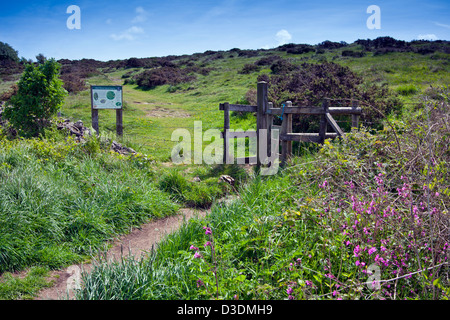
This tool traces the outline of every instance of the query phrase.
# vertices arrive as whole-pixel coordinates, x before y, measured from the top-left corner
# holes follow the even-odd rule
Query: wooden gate
[[[282,165],[292,154],[292,141],[299,141],[323,144],[326,139],[339,137],[345,134],[333,117],[333,115],[352,115],[352,128],[358,128],[359,117],[362,112],[357,101],[353,100],[350,107],[334,107],[330,105],[331,100],[327,98],[323,100],[322,106],[292,106],[291,100],[284,103],[282,108],[273,108],[273,104],[268,101],[268,84],[262,81],[257,83],[257,106],[223,103],[219,105],[219,109],[224,111],[224,131],[221,133],[224,140],[224,155],[223,159],[224,163],[231,163],[235,155],[230,154],[230,139],[248,137],[251,139],[256,139],[257,151],[257,156],[241,158],[237,158],[237,164],[246,163],[260,165],[268,159],[262,159],[259,152],[261,133],[267,134],[267,154],[270,155],[272,139],[272,130],[276,129],[280,131],[279,140],[281,143],[281,154],[277,154],[281,159]],[[230,111],[247,112],[256,112],[257,129],[254,131],[236,132],[230,131]],[[320,116],[320,122],[319,133],[294,133],[292,129],[292,120],[294,115],[315,115]],[[273,125],[274,115],[280,115],[282,118],[282,126]],[[327,132],[327,127],[329,123],[334,132]]]

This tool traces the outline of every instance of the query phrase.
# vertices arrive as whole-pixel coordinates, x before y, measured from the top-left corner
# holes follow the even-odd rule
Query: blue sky
[[[271,48],[289,42],[316,44],[326,40],[352,42],[358,39],[373,39],[380,36],[388,36],[407,41],[421,38],[432,40],[450,40],[450,0],[394,1],[327,1],[323,0],[305,1],[266,1],[211,0],[115,1],[100,0],[64,1],[29,1],[15,0],[2,3],[0,9],[0,41],[8,43],[19,52],[19,56],[34,59],[37,54],[42,53],[47,57],[75,59],[90,58],[104,61],[134,57],[148,57],[189,54],[211,50],[228,50],[232,48],[250,49]],[[69,29],[66,23],[71,14],[66,12],[70,4],[80,7],[81,29]],[[369,29],[365,23],[371,15],[366,9],[371,5],[377,5],[381,11],[380,29]]]

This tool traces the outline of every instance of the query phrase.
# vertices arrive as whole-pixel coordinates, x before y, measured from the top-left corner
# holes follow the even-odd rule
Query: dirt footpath
[[[126,235],[116,240],[107,253],[107,258],[113,261],[121,258],[121,255],[126,256],[130,254],[137,259],[146,254],[146,252],[151,251],[152,247],[156,248],[158,242],[165,236],[180,227],[184,220],[188,220],[194,217],[203,217],[210,211],[201,211],[187,208],[183,208],[178,215],[168,217],[145,224]],[[70,266],[65,269],[51,272],[52,279],[55,279],[55,285],[50,288],[47,288],[41,291],[35,300],[45,300],[74,299],[74,295],[73,290],[69,290],[69,295],[67,295],[68,284],[73,279],[80,276],[80,270],[87,272],[92,269],[92,264],[81,264]]]

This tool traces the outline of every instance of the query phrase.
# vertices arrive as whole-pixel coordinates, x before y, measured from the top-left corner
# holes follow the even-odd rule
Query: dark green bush
[[[355,58],[362,57],[366,54],[365,53],[361,51],[345,50],[343,51],[342,52],[342,56],[357,57]]]
[[[288,61],[284,59],[278,59],[280,60],[276,60],[270,67],[271,70],[273,74],[286,74],[294,70],[295,68],[295,66]]]
[[[43,64],[37,66],[31,65],[27,65],[23,74],[18,84],[18,92],[13,96],[9,100],[4,111],[3,115],[20,134],[24,136],[37,136],[49,123],[50,118],[56,114],[62,104],[67,93],[63,86],[63,84],[59,77],[60,64],[53,59],[49,59]]]
[[[195,80],[195,76],[189,75],[186,70],[175,67],[163,67],[159,68],[148,70],[141,73],[134,77],[133,78],[138,86],[144,88],[154,88],[154,87],[167,84],[174,85]]]
[[[321,104],[324,98],[339,100],[333,103],[348,105],[350,99],[358,99],[363,110],[362,121],[370,122],[375,126],[379,124],[384,115],[400,110],[402,103],[386,86],[378,86],[374,84],[365,84],[362,78],[348,68],[335,63],[329,62],[318,64],[312,64],[304,63],[299,66],[293,65],[286,61],[274,66],[272,75],[265,74],[258,77],[258,81],[266,81],[269,85],[269,101],[273,102],[275,107],[280,107],[287,101],[292,101],[293,105],[300,106],[316,106]],[[305,116],[293,121],[297,132],[317,132],[318,126],[317,116]],[[376,109],[380,110],[381,114]]]
[[[15,62],[19,62],[18,51],[14,50],[10,45],[6,43],[0,42],[0,60],[9,60]]]
[[[260,67],[254,64],[245,64],[241,70],[238,72],[241,74],[249,74],[254,72],[258,72]]]

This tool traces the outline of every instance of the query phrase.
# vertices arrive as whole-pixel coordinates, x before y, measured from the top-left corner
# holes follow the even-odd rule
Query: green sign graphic
[[[123,104],[122,99],[122,86],[91,86],[92,101],[92,105],[94,109],[121,109]]]

